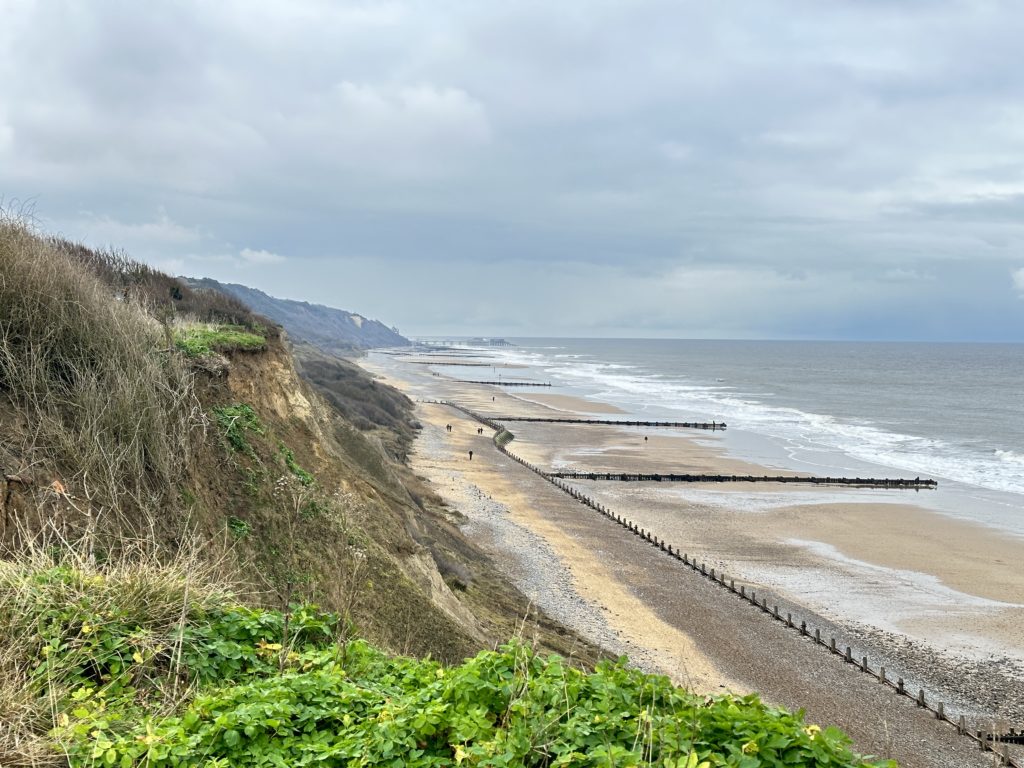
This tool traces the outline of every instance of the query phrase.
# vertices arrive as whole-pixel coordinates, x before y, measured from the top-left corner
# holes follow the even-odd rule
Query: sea
[[[494,369],[505,377],[551,382],[558,392],[604,401],[642,419],[726,421],[729,430],[713,439],[726,455],[767,466],[816,474],[864,477],[929,477],[940,482],[937,491],[920,491],[905,499],[957,518],[973,521],[1024,537],[1024,344],[678,340],[660,339],[510,339],[515,346],[485,350],[494,360],[523,365],[523,370]],[[471,378],[466,368],[451,367],[443,372],[456,378]],[[529,389],[514,393],[529,397]]]

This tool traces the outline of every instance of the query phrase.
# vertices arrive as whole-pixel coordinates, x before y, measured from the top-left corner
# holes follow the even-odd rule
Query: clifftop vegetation
[[[55,561],[40,553],[0,566],[0,704],[5,709],[0,735],[0,762],[6,766],[177,766],[566,766],[652,765],[685,768],[784,766],[868,766],[850,752],[841,732],[804,725],[800,717],[762,705],[755,696],[702,698],[675,687],[665,678],[630,670],[623,660],[602,662],[589,674],[558,657],[541,655],[517,640],[453,666],[385,654],[364,641],[347,638],[339,616],[305,604],[278,611],[243,606],[193,558],[158,563],[144,557],[97,566],[70,551]]]

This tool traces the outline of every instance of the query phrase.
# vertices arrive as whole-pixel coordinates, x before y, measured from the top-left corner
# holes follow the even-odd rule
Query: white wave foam
[[[857,460],[897,470],[910,475],[934,476],[996,491],[1024,494],[1024,454],[1002,449],[987,453],[938,439],[906,434],[881,428],[868,421],[855,422],[817,413],[766,403],[767,393],[741,392],[732,386],[710,385],[645,372],[635,367],[586,359],[556,360],[538,355],[530,355],[531,364],[539,365],[550,379],[587,390],[595,396],[635,412],[653,408],[689,413],[702,418],[715,418],[728,422],[732,427],[785,442],[785,451],[792,457],[809,452],[840,452]]]
[[[1009,450],[996,449],[994,453],[999,460],[1013,464],[1024,465],[1024,454]]]

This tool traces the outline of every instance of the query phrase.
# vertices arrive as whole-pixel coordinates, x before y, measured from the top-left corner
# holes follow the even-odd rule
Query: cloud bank
[[[1020,265],[1024,246],[1024,81],[1016,62],[1024,28],[1024,7],[994,0],[890,3],[741,0],[726,4],[654,0],[620,3],[329,2],[325,0],[67,4],[51,0],[0,0],[0,198],[32,201],[43,226],[96,245],[115,245],[165,268],[253,285],[271,293],[346,307],[416,333],[960,339],[1024,339]]]

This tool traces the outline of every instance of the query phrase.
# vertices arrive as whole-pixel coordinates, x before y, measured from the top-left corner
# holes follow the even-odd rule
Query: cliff
[[[357,314],[323,305],[272,297],[261,291],[240,284],[222,283],[209,278],[180,278],[191,288],[217,291],[237,299],[257,313],[268,318],[283,327],[293,340],[307,342],[327,352],[344,354],[363,349],[383,347],[409,346],[411,342],[393,329],[376,320],[369,319]]]

